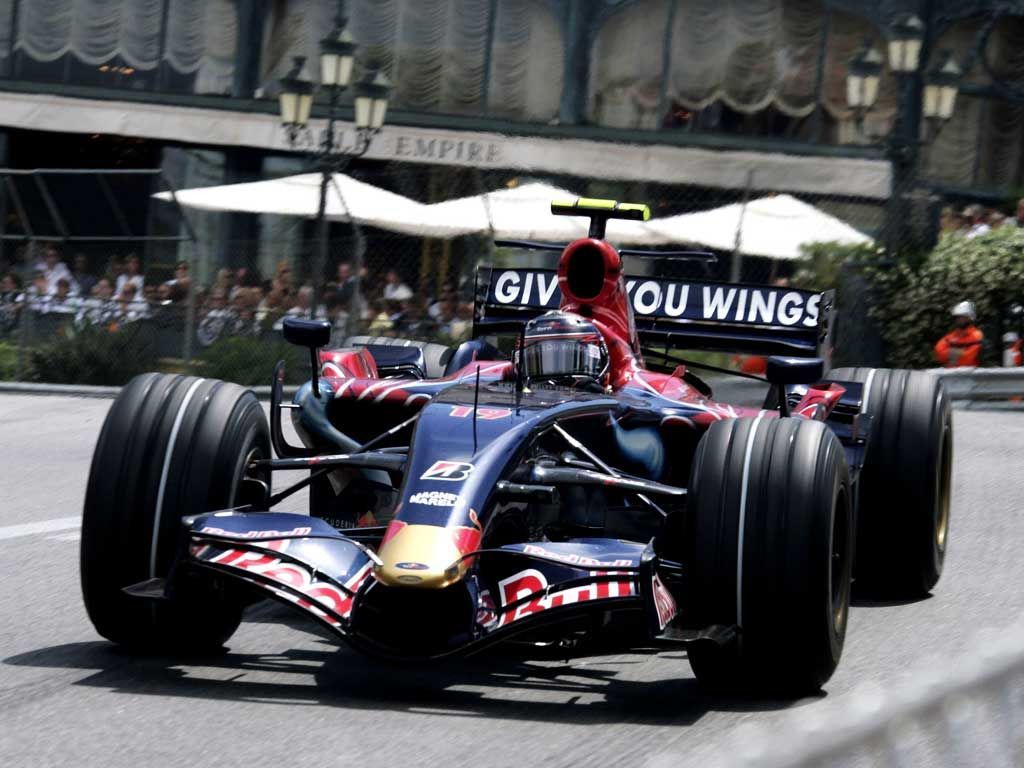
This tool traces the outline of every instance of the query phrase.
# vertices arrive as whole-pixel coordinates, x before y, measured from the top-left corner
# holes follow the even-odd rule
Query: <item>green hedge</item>
[[[25,350],[26,360],[26,380],[38,382],[114,386],[123,385],[136,375],[155,369],[157,362],[152,328],[145,324],[126,324],[114,332],[101,327],[91,327],[76,331],[70,323],[62,327],[53,340]]]
[[[978,316],[978,324],[986,335],[986,344],[983,350],[983,364],[999,365],[1005,313],[1013,302],[1024,302],[1024,229],[1005,227],[988,234],[969,240],[961,236],[944,236],[919,267],[901,265],[888,269],[874,269],[870,275],[878,297],[872,309],[872,316],[878,320],[887,346],[889,363],[896,367],[931,367],[936,365],[932,347],[952,326],[951,308],[964,299],[974,303]]]
[[[217,341],[199,353],[197,372],[204,376],[235,382],[246,386],[270,385],[274,366],[280,360],[286,360],[286,383],[298,384],[308,379],[310,373],[309,352],[280,340],[264,340],[242,337],[229,337]]]
[[[5,342],[0,342],[0,381],[9,381],[14,380],[17,366],[17,348],[12,344]]]

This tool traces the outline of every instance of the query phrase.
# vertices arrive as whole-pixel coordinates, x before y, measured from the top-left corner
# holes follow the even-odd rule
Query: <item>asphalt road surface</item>
[[[102,765],[111,767],[224,765],[555,766],[676,766],[721,761],[740,724],[785,722],[790,707],[814,708],[847,696],[865,679],[898,685],[915,663],[930,655],[951,667],[974,652],[971,642],[980,628],[1007,626],[1024,608],[1024,529],[1022,525],[1024,414],[957,411],[952,539],[944,576],[932,598],[904,605],[857,605],[852,611],[843,662],[821,697],[794,703],[711,698],[698,691],[683,651],[629,652],[614,648],[570,659],[497,650],[466,662],[426,667],[391,667],[369,661],[319,635],[299,617],[276,605],[255,606],[223,655],[192,659],[131,657],[98,637],[84,613],[78,582],[78,520],[93,446],[110,400],[5,395],[0,398],[0,762],[3,766]]]

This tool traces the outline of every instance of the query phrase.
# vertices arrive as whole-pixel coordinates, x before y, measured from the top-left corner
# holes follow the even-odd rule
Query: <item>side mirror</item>
[[[789,407],[786,398],[786,386],[792,384],[810,384],[821,380],[824,374],[824,360],[820,358],[807,358],[772,356],[767,359],[766,372],[766,378],[775,387],[779,410],[781,416],[788,416]]]
[[[298,318],[288,317],[283,320],[283,335],[285,340],[292,344],[308,348],[318,348],[326,346],[330,342],[331,326],[327,320],[310,320]]]
[[[309,348],[310,352],[311,372],[311,385],[314,396],[319,398],[320,394],[319,381],[319,364],[317,350],[329,343],[331,334],[331,324],[325,320],[310,320],[290,317],[283,320],[283,335],[286,341],[292,344]]]

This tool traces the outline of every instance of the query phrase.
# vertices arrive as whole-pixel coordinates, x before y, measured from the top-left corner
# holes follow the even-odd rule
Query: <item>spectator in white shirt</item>
[[[43,275],[47,284],[46,295],[52,296],[58,292],[58,282],[63,279],[67,281],[73,294],[77,292],[72,275],[66,264],[60,258],[60,251],[54,246],[48,245],[44,251]]]
[[[89,297],[83,300],[75,320],[77,326],[105,324],[117,314],[117,306],[113,299],[113,290],[110,280],[106,278],[100,278],[96,283]]]
[[[385,285],[383,293],[384,299],[388,301],[395,301],[400,302],[412,298],[413,294],[411,290],[401,279],[396,270],[392,269],[385,274]]]
[[[966,234],[966,239],[972,239],[988,233],[991,229],[985,218],[985,213],[984,209],[981,205],[975,204],[966,208],[963,215],[968,224],[968,230]]]
[[[308,285],[304,285],[298,291],[296,295],[296,304],[289,309],[284,313],[284,317],[294,317],[308,319],[312,317],[311,311],[313,288]],[[326,319],[326,309],[322,302],[318,307],[316,315],[316,319]],[[283,327],[283,317],[274,323],[273,330],[281,330]]]
[[[118,319],[124,322],[131,322],[148,317],[149,313],[149,308],[147,303],[143,300],[137,298],[137,291],[134,283],[130,282],[125,284],[123,290],[118,294],[117,301]]]
[[[126,260],[126,271],[118,276],[115,286],[115,292],[119,298],[125,289],[125,286],[130,284],[134,286],[136,296],[142,296],[144,291],[144,278],[141,273],[141,269],[139,257],[133,253],[128,256]]]
[[[79,302],[71,293],[71,286],[70,281],[66,278],[60,278],[57,282],[57,288],[55,293],[50,297],[43,311],[47,313],[72,314],[77,313],[79,306]]]

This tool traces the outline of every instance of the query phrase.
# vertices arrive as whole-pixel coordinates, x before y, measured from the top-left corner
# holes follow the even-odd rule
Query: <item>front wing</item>
[[[466,652],[542,624],[559,623],[596,610],[630,609],[644,611],[653,638],[662,635],[678,613],[676,602],[666,585],[662,565],[649,546],[604,539],[582,539],[569,542],[511,545],[469,554],[475,561],[464,584],[476,608],[471,631],[437,655]],[[346,641],[366,641],[352,635],[353,614],[373,590],[382,588],[373,576],[375,553],[358,539],[343,535],[319,519],[283,513],[245,513],[221,512],[188,519],[187,564],[242,581],[314,618]]]

